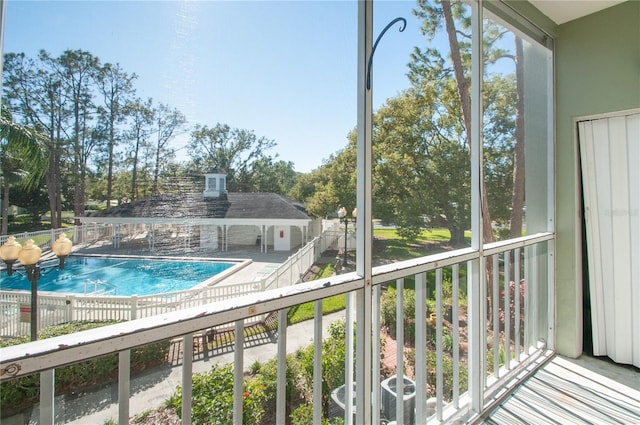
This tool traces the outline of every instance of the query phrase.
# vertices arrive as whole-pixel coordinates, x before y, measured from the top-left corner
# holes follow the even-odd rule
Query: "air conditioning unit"
[[[381,382],[381,390],[382,412],[386,419],[394,421],[397,419],[396,407],[397,391],[397,375],[394,375]],[[404,375],[403,384],[403,424],[415,425],[415,403],[416,383]]]
[[[344,418],[347,403],[346,398],[346,385],[342,385],[331,392],[331,399],[332,401],[329,408],[329,417],[332,419],[340,418]],[[356,415],[356,385],[354,381],[352,384],[352,398],[351,403],[352,419],[351,423],[355,423]]]

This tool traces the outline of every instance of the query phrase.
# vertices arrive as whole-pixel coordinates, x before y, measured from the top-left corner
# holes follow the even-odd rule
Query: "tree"
[[[433,14],[432,18],[424,21],[423,32],[432,36],[437,29],[438,25],[428,28],[427,23],[444,22],[450,50],[450,57],[457,86],[465,131],[465,138],[470,155],[472,150],[471,137],[471,103],[469,77],[469,60],[463,58],[463,54],[469,59],[470,53],[461,50],[469,46],[469,35],[462,31],[470,29],[470,21],[461,2],[453,4],[448,0],[441,0],[439,12],[436,7],[426,6],[426,1],[419,1],[418,5],[423,6],[427,14]],[[485,187],[482,191],[481,203],[483,214],[483,239],[486,244],[493,240],[493,233],[487,191]],[[460,25],[456,26],[456,18]],[[485,186],[485,180],[480,183]]]
[[[66,104],[70,106],[72,116],[71,137],[71,164],[73,164],[73,182],[74,188],[73,207],[75,216],[84,215],[86,183],[88,162],[97,140],[91,137],[92,133],[89,124],[95,111],[92,93],[96,86],[97,74],[100,68],[99,59],[88,52],[81,50],[67,50],[57,59],[52,58],[45,52],[41,53],[43,60],[52,61],[57,64],[56,68],[66,97]]]
[[[326,217],[328,214],[335,213],[340,202],[339,198],[327,171],[330,165],[328,162],[309,173],[297,175],[296,182],[289,192],[290,197],[299,201],[306,203],[306,210],[308,214],[314,217]]]
[[[60,164],[65,147],[64,137],[67,133],[67,121],[70,116],[69,110],[65,105],[61,81],[57,70],[57,64],[53,61],[45,59],[49,56],[41,50],[37,61],[26,57],[23,53],[18,54],[10,53],[5,55],[3,74],[3,87],[6,99],[13,111],[22,117],[25,124],[47,135],[47,141],[44,148],[47,152],[49,161],[46,170],[45,182],[48,191],[52,228],[61,228],[62,196],[60,173],[61,169]]]
[[[131,167],[130,201],[135,201],[138,197],[138,178],[141,154],[144,148],[148,147],[149,143],[149,138],[153,131],[153,124],[154,114],[152,106],[152,99],[148,98],[145,102],[141,99],[135,99],[128,107],[128,112],[130,123],[129,129],[126,133],[126,138],[129,142],[128,161]]]
[[[486,20],[483,29],[483,51],[484,71],[483,90],[484,98],[483,141],[484,153],[483,162],[485,178],[482,182],[483,236],[485,243],[493,241],[491,218],[504,222],[511,221],[511,237],[520,236],[522,227],[522,217],[524,202],[524,145],[523,58],[522,40],[513,34],[515,42],[515,55],[501,47],[505,45],[504,40],[511,32],[490,20]],[[445,29],[451,55],[446,59],[435,49],[416,49],[411,66],[410,76],[416,79],[420,76],[440,77],[444,75],[454,75],[457,86],[461,115],[465,130],[465,137],[470,148],[471,111],[469,84],[470,56],[470,15],[463,2],[446,0],[438,1],[420,0],[414,13],[423,20],[423,32],[431,42],[440,29]],[[508,74],[503,70],[490,75],[489,66],[504,58],[513,60],[515,64],[515,75]],[[445,67],[446,62],[451,64],[450,68]],[[509,193],[510,199],[504,197]]]
[[[98,109],[98,114],[100,123],[106,137],[107,174],[106,207],[110,207],[112,197],[113,185],[113,177],[115,154],[115,150],[120,140],[118,136],[118,124],[122,123],[126,118],[128,110],[128,106],[135,91],[133,87],[133,81],[137,78],[136,74],[129,75],[121,69],[119,64],[113,65],[108,63],[98,70],[97,83],[98,90],[102,98],[102,104]]]
[[[455,81],[451,78],[425,79],[386,102],[374,115],[374,210],[377,217],[396,225],[401,236],[410,239],[415,237],[425,228],[432,226],[446,227],[450,232],[452,245],[466,245],[464,234],[470,223],[470,158],[465,138],[459,136],[465,132],[460,119],[449,112],[458,102]]]
[[[261,159],[267,156],[266,152],[276,146],[275,142],[264,137],[257,137],[253,131],[232,128],[224,124],[216,124],[213,128],[197,125],[191,134],[191,139],[189,143],[190,155],[193,167],[201,172],[214,168],[227,171],[227,186],[230,191],[241,192],[247,192],[251,190],[251,167],[254,161]]]
[[[2,107],[0,114],[0,176],[2,180],[2,223],[1,234],[7,234],[8,226],[8,210],[10,203],[10,186],[21,183],[28,189],[34,189],[45,174],[45,169],[47,161],[46,150],[42,148],[45,142],[42,135],[18,124],[14,123],[8,108]]]
[[[524,51],[522,38],[515,36],[515,48],[516,54],[515,61],[516,69],[517,99],[515,117],[516,122],[514,155],[513,164],[513,185],[510,224],[510,237],[520,237],[522,234],[524,207],[525,189],[525,180],[524,117]]]
[[[30,186],[18,185],[19,190],[15,191],[11,197],[13,204],[23,208],[32,216],[32,222],[37,225],[40,224],[42,215],[48,211],[48,199],[46,190],[43,184],[35,186]]]
[[[296,181],[296,174],[293,162],[279,161],[275,161],[273,157],[267,156],[254,161],[251,166],[251,173],[252,191],[257,192],[264,192],[277,193],[282,195],[286,195],[294,185]]]
[[[168,105],[161,104],[154,113],[155,117],[156,131],[156,142],[154,147],[155,155],[155,161],[153,167],[153,179],[152,194],[158,195],[158,182],[161,170],[161,165],[168,159],[172,159],[175,155],[174,150],[169,148],[168,144],[177,134],[186,123],[186,119],[184,115],[176,109],[171,109]]]

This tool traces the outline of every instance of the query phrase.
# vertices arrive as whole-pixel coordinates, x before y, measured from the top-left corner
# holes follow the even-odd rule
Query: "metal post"
[[[348,220],[346,216],[343,218],[345,225],[345,235],[344,248],[343,267],[346,268],[347,266],[347,244],[348,224]]]
[[[34,265],[24,266],[27,273],[27,277],[31,284],[31,314],[30,318],[31,334],[31,341],[37,341],[38,317],[38,312],[37,289],[38,281],[40,277],[40,265]]]

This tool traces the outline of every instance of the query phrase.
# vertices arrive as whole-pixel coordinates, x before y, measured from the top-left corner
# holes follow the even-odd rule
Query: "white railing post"
[[[515,342],[515,349],[514,358],[517,364],[520,362],[521,348],[521,333],[520,329],[522,325],[521,322],[521,270],[520,272],[521,264],[521,252],[520,248],[516,248],[514,252],[514,280],[515,286],[514,290],[515,312],[514,324]]]
[[[469,394],[471,398],[471,407],[476,414],[481,411],[483,403],[483,399],[482,395],[484,383],[484,372],[482,369],[482,359],[484,350],[481,334],[484,330],[482,325],[483,323],[483,310],[482,305],[485,301],[482,298],[481,284],[485,281],[481,277],[482,272],[480,259],[476,259],[468,262],[467,269],[468,283],[468,360]]]
[[[436,334],[436,416],[438,421],[441,422],[443,418],[443,368],[443,329],[442,322],[443,318],[442,311],[442,279],[442,268],[436,268],[436,324],[435,328]]]
[[[118,380],[118,408],[119,412],[118,419],[119,424],[129,424],[129,410],[130,388],[130,368],[131,350],[126,350],[119,353]]]
[[[235,323],[234,359],[234,372],[233,395],[233,425],[243,425],[243,390],[244,368],[244,320],[237,320]]]
[[[404,394],[404,308],[404,279],[396,279],[396,364],[396,394]],[[404,424],[404,414],[403,397],[396,397],[396,419],[399,424]]]
[[[369,284],[365,283],[364,287],[356,292],[357,317],[356,322],[356,355],[358,359],[356,366],[356,406],[361,406],[356,412],[356,421],[360,421],[359,423],[369,424],[371,419],[372,405],[371,401],[372,387],[372,331],[372,288],[369,280]],[[375,364],[378,369],[380,364]]]
[[[532,295],[531,286],[531,251],[529,246],[524,247],[524,349],[524,353],[528,355],[530,354],[531,340],[531,327],[532,323],[531,316],[531,293]]]
[[[287,334],[287,315],[288,309],[283,309],[278,311],[278,335],[277,342],[278,346],[277,350],[277,360],[276,413],[276,425],[286,425],[286,407],[287,403],[286,396],[286,376],[287,364],[286,360]]]
[[[182,402],[181,407],[182,425],[190,425],[191,423],[192,388],[193,370],[193,340],[194,342],[193,334],[188,334],[183,336],[182,340],[183,348],[182,385]]]
[[[531,246],[531,266],[530,270],[531,290],[529,293],[531,300],[532,326],[532,338],[531,343],[536,347],[538,346],[537,342],[540,340],[539,327],[539,314],[538,303],[540,299],[539,286],[539,265],[538,244]]]
[[[381,324],[380,323],[380,285],[377,285],[372,288],[372,318],[373,322],[372,327],[373,331],[372,346],[373,359],[372,374],[372,383],[373,405],[374,407],[372,412],[373,416],[372,424],[380,424],[380,418],[381,395],[380,384],[380,361],[381,357],[380,354],[381,350],[380,335]],[[396,380],[396,385],[404,379]],[[403,400],[404,396],[400,395],[398,398]],[[404,394],[398,391],[397,391],[398,394]]]
[[[427,362],[426,352],[427,330],[426,326],[427,314],[426,302],[427,298],[426,283],[426,273],[420,273],[415,276],[415,361],[416,391],[415,399],[416,401],[416,423],[421,424],[426,423],[428,417],[426,409],[426,401],[428,397],[426,392],[427,374],[426,366]]]
[[[459,311],[458,307],[459,303],[459,265],[455,263],[452,267],[452,314],[453,360],[453,388],[452,401],[455,409],[459,409],[460,378],[459,369],[460,359],[459,330]]]
[[[40,424],[44,424],[51,425],[55,424],[54,398],[55,396],[55,369],[50,369],[40,373]]]
[[[349,401],[353,399],[353,383],[354,379],[353,375],[354,365],[354,350],[353,331],[354,319],[353,315],[354,307],[354,299],[353,301],[354,294],[350,292],[346,296],[345,314],[346,318],[345,327],[345,338],[346,342],[345,353],[345,389],[344,398],[345,402],[344,417],[345,423],[351,422],[353,417],[353,404]]]
[[[555,258],[554,254],[555,246],[555,240],[547,241],[547,269],[546,273],[547,295],[547,304],[548,308],[547,315],[548,319],[547,326],[547,348],[550,350],[555,350],[555,327],[556,329],[555,320]]]
[[[72,321],[73,313],[73,298],[75,298],[71,295],[67,295],[66,297],[65,295],[65,321],[68,322]]]
[[[493,316],[492,321],[493,341],[492,345],[493,349],[493,371],[495,379],[499,377],[500,362],[499,355],[500,351],[499,308],[499,259],[497,254],[491,256],[493,266],[492,269],[492,304]]]
[[[133,320],[137,319],[138,313],[138,297],[134,295],[135,296],[131,296],[130,300],[131,312],[131,320]]]
[[[503,281],[504,293],[504,302],[503,306],[504,312],[504,339],[505,361],[505,366],[506,370],[511,370],[511,358],[510,360],[511,352],[511,316],[512,312],[511,307],[511,282],[510,278],[511,274],[511,262],[510,251],[505,251],[503,259],[504,261],[504,277]],[[514,284],[514,292],[513,296],[515,297],[517,293],[516,291],[516,287]]]
[[[322,362],[322,299],[314,302],[314,347],[313,390],[313,425],[321,425],[322,421],[322,374],[323,376]],[[345,403],[348,404],[348,399]]]

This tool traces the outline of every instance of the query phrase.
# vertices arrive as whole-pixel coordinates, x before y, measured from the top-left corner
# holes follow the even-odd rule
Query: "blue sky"
[[[354,0],[332,1],[45,1],[8,0],[6,15],[4,52],[23,52],[33,58],[41,48],[56,56],[68,49],[85,49],[106,62],[119,63],[126,72],[138,74],[138,96],[176,107],[186,115],[190,125],[198,124],[212,126],[219,123],[250,130],[275,141],[280,159],[294,162],[297,171],[307,172],[321,165],[322,160],[346,145],[346,136],[356,125],[356,40],[357,4]],[[416,2],[400,1],[381,1],[374,5],[375,36],[394,18],[401,16],[408,20],[407,30],[401,34],[395,25],[381,41],[374,60],[374,103],[376,107],[408,86],[406,65],[414,46],[425,43],[419,34],[419,23],[411,12]],[[181,160],[186,157],[185,144],[189,134],[184,134],[174,142]]]

